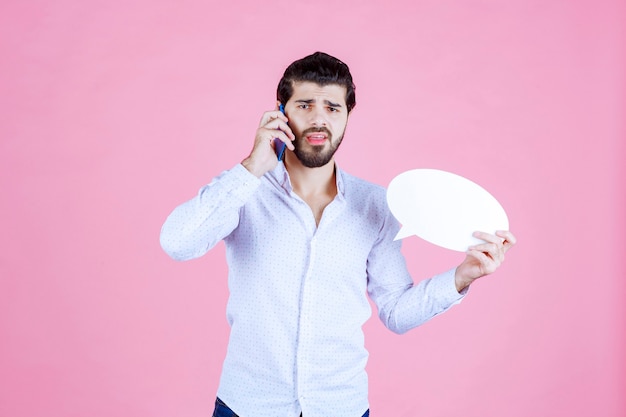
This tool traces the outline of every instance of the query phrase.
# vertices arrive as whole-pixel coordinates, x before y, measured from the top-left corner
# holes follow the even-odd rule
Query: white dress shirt
[[[311,208],[292,190],[288,173],[281,162],[276,168],[259,179],[250,173],[240,164],[223,173],[201,189],[196,197],[176,208],[167,219],[161,231],[161,246],[175,260],[186,260],[201,256],[223,239],[226,245],[230,295],[227,308],[227,319],[232,329],[217,395],[241,417],[298,417],[302,411],[304,417],[360,417],[368,409],[366,363],[369,354],[364,347],[363,323],[372,315],[366,293],[377,306],[380,319],[392,331],[402,333],[445,311],[464,296],[456,291],[453,270],[423,281],[414,286],[400,250],[401,242],[393,240],[400,227],[387,207],[384,188],[358,179],[336,168],[338,194],[326,208],[317,227]]]

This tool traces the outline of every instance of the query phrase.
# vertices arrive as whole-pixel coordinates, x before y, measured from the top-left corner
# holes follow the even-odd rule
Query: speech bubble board
[[[387,200],[390,210],[403,226],[395,238],[396,240],[415,235],[433,244],[452,250],[465,252],[469,246],[485,242],[472,236],[473,232],[478,231],[493,233],[498,230],[508,230],[509,226],[507,215],[497,200],[489,193],[477,184],[461,176],[449,172],[432,169],[417,169],[404,172],[393,179],[387,188]]]

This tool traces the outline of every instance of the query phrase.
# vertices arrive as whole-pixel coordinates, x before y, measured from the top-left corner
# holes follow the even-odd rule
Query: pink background
[[[160,0],[116,1],[5,1],[0,7],[0,417],[62,416],[210,416],[228,335],[225,313],[227,294],[223,244],[199,260],[176,264],[161,251],[158,241],[160,226],[174,206],[193,196],[200,186],[247,155],[261,113],[274,105],[276,83],[288,63],[318,49],[334,54],[350,64],[357,86],[357,103],[337,161],[347,171],[383,185],[408,168],[438,168],[464,175],[490,190],[505,207],[519,242],[498,274],[476,284],[468,298],[449,313],[402,337],[390,333],[375,317],[366,324],[372,416],[588,416],[623,417],[626,413],[625,200],[624,183],[625,41],[626,7],[619,1],[325,1],[213,2]],[[403,246],[416,281],[459,263],[463,255],[437,248],[412,237]]]

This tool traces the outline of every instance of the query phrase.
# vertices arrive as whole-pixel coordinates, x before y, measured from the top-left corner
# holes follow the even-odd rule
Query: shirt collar
[[[289,193],[291,193],[293,190],[290,180],[289,174],[285,167],[283,162],[281,160],[273,170],[268,172],[268,175],[272,182]],[[338,196],[343,199],[345,196],[345,191],[344,172],[340,169],[336,163],[335,164],[336,183],[338,192]]]

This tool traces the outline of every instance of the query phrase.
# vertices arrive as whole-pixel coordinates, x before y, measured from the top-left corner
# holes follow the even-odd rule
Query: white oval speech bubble
[[[403,226],[394,240],[415,235],[431,243],[445,248],[463,252],[470,246],[484,242],[472,236],[473,231],[493,233],[498,230],[508,230],[509,226],[507,215],[497,200],[489,193],[477,184],[463,177],[449,172],[432,169],[415,169],[403,173],[395,177],[388,186],[387,199],[390,210]]]

